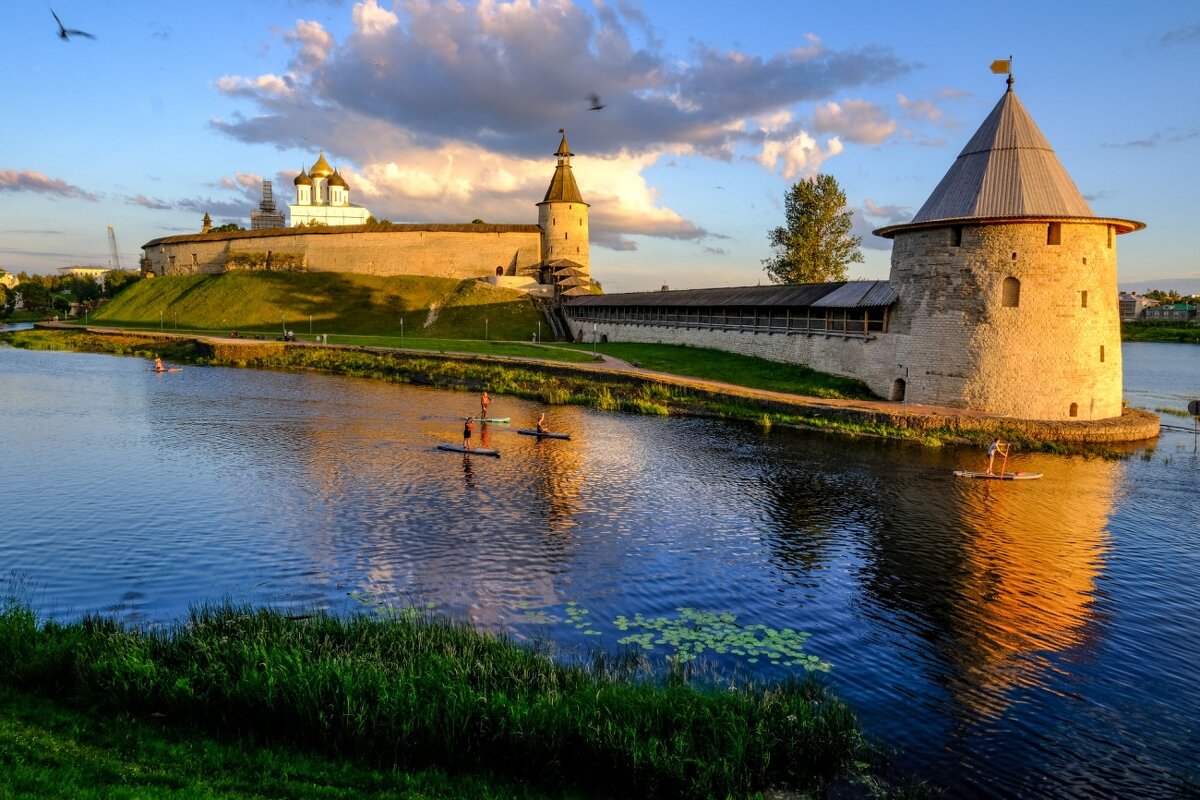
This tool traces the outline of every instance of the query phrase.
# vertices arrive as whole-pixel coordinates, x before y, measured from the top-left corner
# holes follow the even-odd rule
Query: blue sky
[[[272,180],[280,204],[293,200],[292,177],[323,150],[350,184],[351,200],[394,222],[532,222],[553,170],[559,127],[567,130],[578,184],[591,207],[593,275],[610,291],[766,283],[767,231],[782,222],[782,195],[794,181],[820,170],[838,178],[860,225],[865,262],[852,268],[852,278],[887,278],[890,242],[869,235],[872,228],[911,219],[1004,90],[1004,76],[989,73],[990,61],[1012,55],[1016,91],[1096,214],[1145,221],[1149,228],[1119,239],[1119,281],[1160,287],[1200,276],[1194,229],[1196,177],[1200,172],[1200,7],[1193,2],[1070,2],[823,4],[804,2],[485,2],[262,0],[254,3],[54,2],[64,25],[95,34],[61,41],[47,5],[7,2],[0,16],[8,33],[7,117],[0,127],[0,269],[46,273],[71,264],[108,264],[107,225],[114,225],[123,266],[136,266],[140,245],[155,237],[198,230],[202,214],[248,226],[264,178]],[[591,112],[585,97],[594,91],[607,107]]]

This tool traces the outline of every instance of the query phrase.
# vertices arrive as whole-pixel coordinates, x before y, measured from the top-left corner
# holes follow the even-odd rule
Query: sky
[[[1166,289],[1200,280],[1200,257],[1194,239],[1200,152],[1200,4],[1165,0],[1131,6],[1123,1],[858,3],[583,0],[482,0],[478,2],[281,0],[178,2],[52,0],[65,27],[93,34],[62,39],[48,5],[14,0],[0,9],[7,40],[4,119],[0,126],[0,269],[44,274],[75,264],[110,266],[107,226],[113,226],[123,268],[136,268],[141,245],[156,237],[199,231],[202,215],[248,227],[265,178],[272,181],[277,205],[295,201],[292,179],[322,151],[347,180],[351,201],[393,222],[533,224],[553,172],[560,128],[567,132],[575,177],[590,211],[592,275],[608,292],[767,284],[768,231],[783,223],[783,194],[797,181],[820,172],[836,177],[853,212],[865,260],[850,267],[850,278],[887,279],[891,244],[870,231],[911,219],[1007,87],[988,65],[1011,56],[1016,92],[1096,215],[1144,221],[1148,228],[1119,238],[1119,283]]]

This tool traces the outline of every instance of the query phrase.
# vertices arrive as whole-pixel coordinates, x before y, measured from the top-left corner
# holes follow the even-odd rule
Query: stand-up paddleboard
[[[498,450],[479,447],[473,448],[469,450],[462,445],[447,443],[438,443],[437,449],[445,451],[462,453],[468,455],[475,455],[499,457],[500,454]]]
[[[953,474],[958,477],[963,477],[996,480],[1025,480],[1038,479],[1044,476],[1042,473],[1021,472],[1007,473],[992,473],[960,470],[956,470]]]
[[[535,436],[541,438],[548,438],[569,440],[571,438],[569,434],[553,432],[542,432],[532,429],[517,429],[517,433],[524,435]]]
[[[503,418],[476,418],[478,422],[493,423],[510,423],[510,417],[505,417]]]
[[[168,368],[164,368],[160,370],[153,368],[147,368],[146,371],[151,372],[161,373],[168,372],[175,372],[182,371],[183,367],[172,367]]]

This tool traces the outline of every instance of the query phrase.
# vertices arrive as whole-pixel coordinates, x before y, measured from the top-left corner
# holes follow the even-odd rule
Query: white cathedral
[[[331,168],[325,159],[322,150],[318,159],[306,173],[303,167],[294,181],[296,192],[296,203],[289,205],[291,227],[313,224],[336,226],[366,224],[371,215],[367,208],[349,203],[349,188],[336,169]]]

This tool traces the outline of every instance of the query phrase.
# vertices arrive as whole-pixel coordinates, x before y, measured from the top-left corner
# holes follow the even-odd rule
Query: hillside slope
[[[376,276],[347,273],[270,273],[235,272],[223,274],[163,277],[140,281],[91,314],[92,323],[131,327],[174,328],[278,332],[284,327],[307,334],[310,317],[313,333],[362,334],[395,334],[402,318],[406,336],[440,338],[483,338],[486,326],[488,338],[527,340],[542,317],[527,294],[474,281],[417,276]]]

